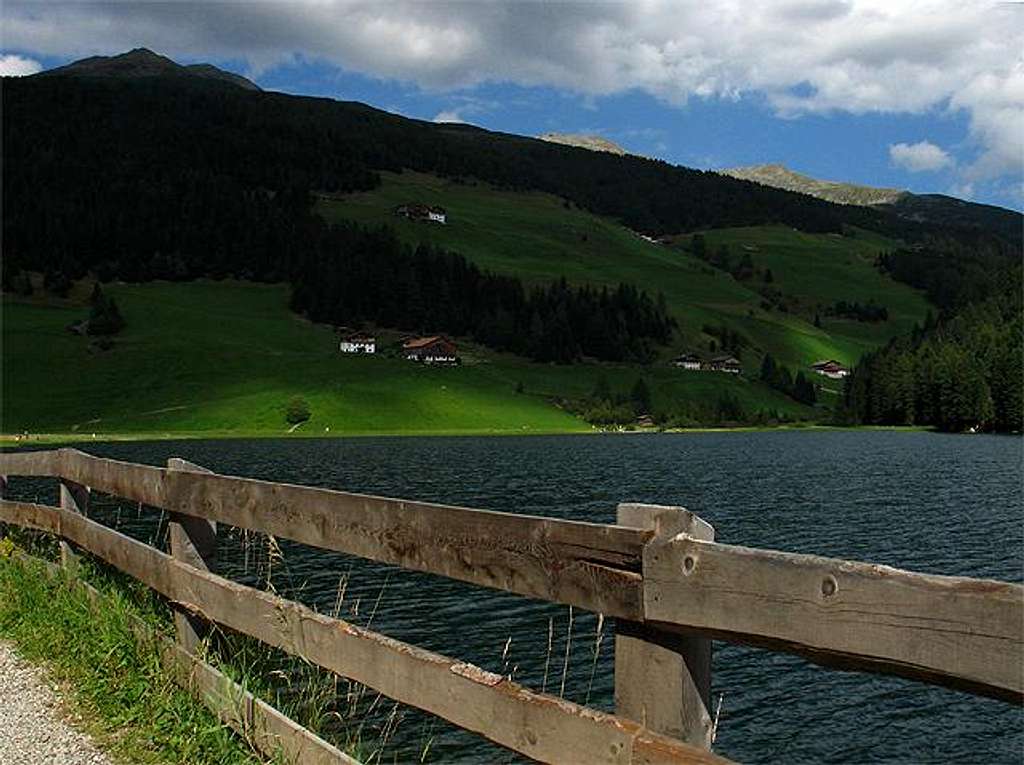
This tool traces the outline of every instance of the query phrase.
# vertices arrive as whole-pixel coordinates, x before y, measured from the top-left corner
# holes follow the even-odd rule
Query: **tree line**
[[[763,358],[760,373],[760,378],[762,382],[801,403],[813,406],[817,399],[814,383],[805,376],[803,371],[798,371],[794,377],[790,370],[783,365],[778,363],[770,353],[766,353]]]
[[[969,305],[953,317],[929,321],[910,335],[893,340],[887,347],[863,357],[846,383],[844,418],[852,422],[906,425],[923,425],[954,433],[970,429],[1019,433],[1024,422],[1024,384],[1024,320],[1019,289],[1019,268],[1016,279],[1000,295]]]
[[[469,336],[490,347],[544,362],[569,363],[584,357],[613,361],[651,362],[657,346],[669,343],[676,326],[661,295],[656,299],[632,285],[621,284],[614,288],[571,287],[564,279],[528,288],[517,278],[484,272],[460,255],[424,243],[414,248],[400,242],[389,227],[367,228],[354,224],[340,224],[327,228],[320,243],[300,258],[294,269],[291,309],[307,314],[313,321],[341,324],[368,324],[414,331]]]
[[[944,316],[950,316],[970,304],[983,301],[1001,290],[1020,258],[1020,250],[1011,246],[981,238],[969,243],[942,237],[936,237],[925,244],[879,254],[875,260],[878,268],[896,280],[925,291],[929,301],[940,309]]]

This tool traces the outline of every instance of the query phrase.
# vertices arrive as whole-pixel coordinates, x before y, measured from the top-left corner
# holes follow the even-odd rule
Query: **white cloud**
[[[464,123],[465,121],[460,115],[458,110],[453,109],[449,110],[443,110],[436,115],[433,119],[433,122],[438,123]]]
[[[41,71],[42,67],[39,62],[19,55],[11,54],[0,55],[0,76],[27,76]]]
[[[587,100],[637,88],[676,105],[695,97],[736,99],[752,93],[763,97],[780,116],[795,117],[812,113],[965,111],[977,158],[960,171],[976,181],[1021,173],[1024,148],[1024,5],[1005,3],[966,3],[956,0],[782,0],[776,2],[645,0],[609,2],[505,3],[399,0],[263,0],[259,2],[120,2],[113,0],[44,4],[23,0],[6,0],[1,13],[6,44],[41,55],[72,56],[118,52],[142,44],[169,55],[194,59],[243,60],[253,74],[295,60],[323,61],[374,76],[414,83],[425,89],[455,91],[490,81],[566,88]]]
[[[910,172],[933,172],[953,165],[954,161],[948,153],[938,146],[926,140],[914,144],[900,143],[889,145],[889,151],[890,159],[894,165]]]

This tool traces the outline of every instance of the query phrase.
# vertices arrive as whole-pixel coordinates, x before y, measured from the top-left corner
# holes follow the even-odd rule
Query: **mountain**
[[[865,206],[879,204],[892,204],[910,192],[887,188],[878,188],[825,180],[819,180],[793,171],[780,164],[766,164],[727,169],[720,172],[733,177],[774,187],[809,195],[835,203]]]
[[[619,155],[624,155],[630,153],[614,142],[599,136],[550,132],[540,135],[539,140],[596,151],[601,151]]]
[[[946,195],[905,193],[902,197],[887,205],[877,205],[878,209],[891,211],[902,218],[925,224],[936,223],[990,232],[1013,244],[1019,249],[1024,238],[1024,217],[1021,213],[996,206],[967,201]]]
[[[137,79],[157,77],[173,77],[188,76],[230,83],[247,90],[261,90],[256,84],[240,75],[222,70],[210,64],[196,64],[183,66],[146,48],[138,48],[116,56],[96,56],[80,60],[67,65],[40,73],[35,77],[70,76],[104,78]]]
[[[935,194],[915,194],[905,190],[873,187],[848,183],[816,179],[793,171],[780,164],[767,164],[724,169],[721,173],[735,178],[812,196],[839,204],[871,207],[917,223],[939,225],[990,232],[1019,248],[1024,234],[1024,217],[1018,212],[995,206],[971,202],[945,195]]]
[[[978,275],[999,273],[984,262],[960,264],[957,250],[983,251],[1000,262],[1013,256],[1005,240],[974,226],[932,224],[929,211],[835,204],[813,196],[627,154],[595,151],[475,127],[407,119],[363,104],[242,88],[232,75],[203,65],[188,68],[144,49],[116,57],[90,59],[36,76],[2,80],[2,290],[18,299],[50,301],[98,280],[128,298],[135,286],[157,301],[164,282],[189,318],[218,306],[202,279],[238,278],[254,296],[259,282],[289,284],[292,308],[317,321],[398,332],[446,333],[516,357],[508,376],[491,383],[504,390],[556,395],[566,378],[525,359],[590,360],[573,370],[575,407],[619,363],[617,395],[646,375],[661,413],[700,423],[741,420],[734,405],[749,390],[742,409],[775,420],[777,394],[750,375],[725,388],[711,376],[682,377],[666,364],[641,367],[633,359],[665,359],[682,351],[735,353],[750,373],[766,354],[795,371],[816,358],[834,358],[849,364],[923,321],[929,309],[921,289],[942,296],[953,281],[986,286]],[[262,361],[235,359],[227,347],[218,364],[178,375],[176,389],[208,392],[215,402],[226,384],[215,371],[230,365],[239,379],[249,379]],[[113,396],[120,388],[108,380],[149,379],[139,365],[114,370],[122,345],[96,361],[85,375],[93,389]],[[450,213],[444,226],[397,218],[394,210],[410,202],[442,206]],[[46,344],[27,312],[20,327],[26,349]],[[141,297],[125,336],[151,329]],[[60,334],[71,319],[47,313],[46,332]],[[30,396],[37,392],[22,379],[3,384]],[[912,281],[922,270],[943,276],[922,285]],[[76,422],[98,417],[76,404]],[[168,316],[156,346],[178,321]],[[4,370],[19,368],[6,349]],[[171,398],[157,396],[155,410]]]

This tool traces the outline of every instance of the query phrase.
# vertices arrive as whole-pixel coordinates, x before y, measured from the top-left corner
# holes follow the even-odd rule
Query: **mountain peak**
[[[816,179],[796,172],[779,163],[766,164],[723,169],[720,173],[744,180],[751,181],[765,185],[814,196],[834,203],[867,206],[879,204],[892,204],[909,194],[905,191],[891,188],[879,188],[840,182]]]
[[[49,76],[56,75],[132,79],[166,76],[194,76],[227,82],[246,89],[259,90],[258,86],[240,75],[222,70],[210,64],[180,65],[171,59],[144,47],[139,47],[115,56],[95,56],[79,60],[64,66],[42,72],[39,76]]]
[[[540,140],[596,151],[602,151],[624,156],[629,153],[619,145],[607,139],[594,135],[574,134],[550,132],[539,136]]]

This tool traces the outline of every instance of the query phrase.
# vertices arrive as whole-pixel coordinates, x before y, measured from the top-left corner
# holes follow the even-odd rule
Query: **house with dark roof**
[[[833,379],[842,379],[849,375],[849,369],[837,361],[832,359],[827,360],[820,360],[810,365],[810,368],[817,374]]]
[[[732,374],[739,374],[742,370],[741,362],[733,356],[728,354],[722,354],[713,357],[707,362],[703,368],[710,371],[722,372]]]
[[[457,346],[445,336],[429,336],[412,338],[405,341],[402,346],[402,354],[406,359],[428,364],[453,364],[459,362]]]

